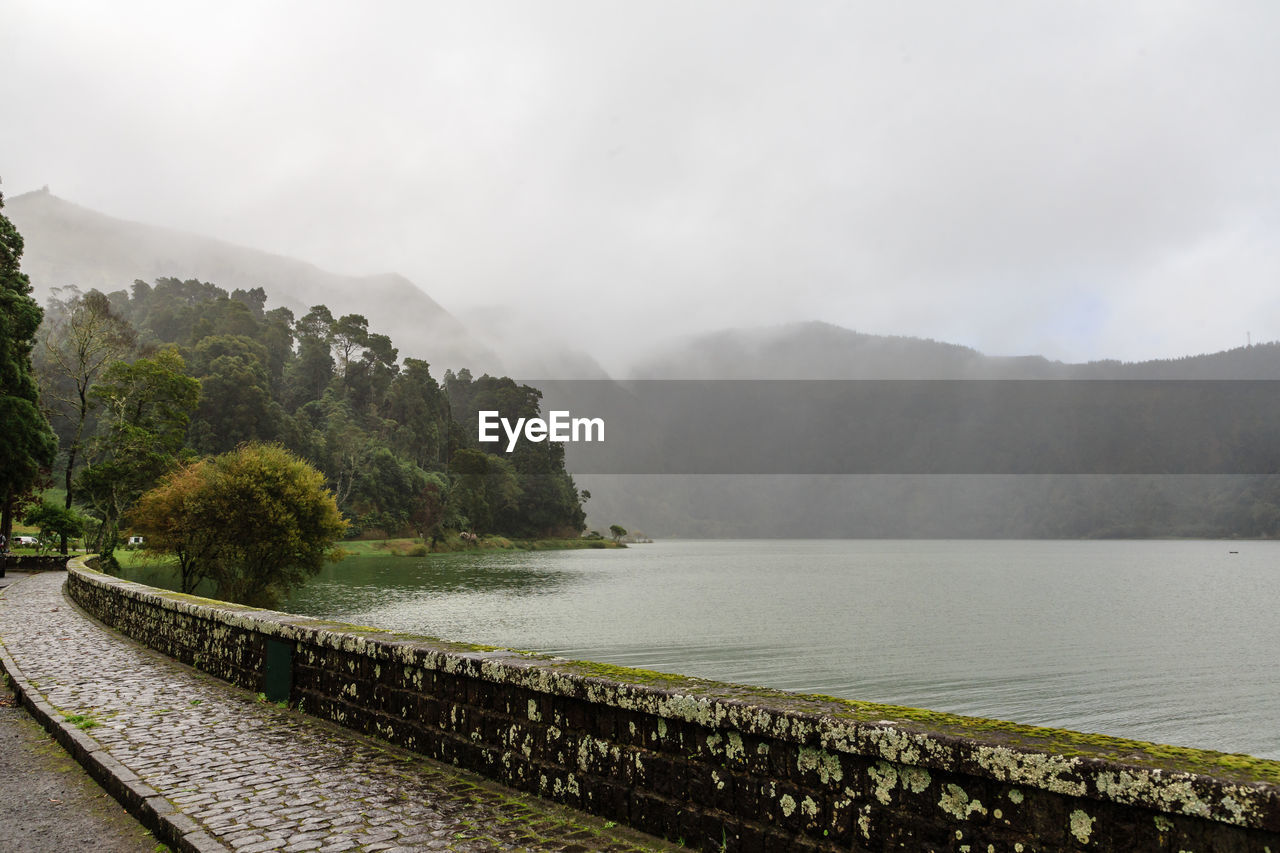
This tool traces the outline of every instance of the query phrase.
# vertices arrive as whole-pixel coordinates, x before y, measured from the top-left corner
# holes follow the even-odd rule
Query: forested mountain
[[[509,379],[447,370],[438,382],[426,360],[400,357],[394,342],[358,314],[335,316],[325,305],[315,305],[299,317],[286,307],[270,307],[263,288],[231,290],[204,281],[161,278],[152,283],[136,281],[128,291],[58,291],[49,303],[35,362],[63,451],[55,467],[62,483],[110,526],[127,520],[128,506],[168,468],[181,459],[225,452],[244,442],[278,442],[322,470],[354,532],[374,530],[434,537],[450,529],[524,537],[576,535],[584,528],[580,495],[564,468],[562,446],[548,443],[489,453],[479,448],[475,429],[461,426],[477,406],[501,410],[506,417],[530,417],[538,413],[540,392]]]
[[[55,287],[75,286],[86,292],[93,289],[108,293],[136,280],[152,281],[164,277],[212,282],[228,290],[267,287],[273,305],[288,308],[299,317],[315,304],[325,304],[337,315],[355,312],[367,317],[373,326],[394,339],[406,355],[428,358],[443,368],[467,366],[476,371],[500,371],[501,360],[465,328],[463,324],[406,278],[393,273],[356,277],[330,273],[305,262],[231,244],[198,235],[118,219],[59,198],[46,189],[8,198],[6,211],[27,242],[23,266],[31,280],[37,299],[43,303]]]

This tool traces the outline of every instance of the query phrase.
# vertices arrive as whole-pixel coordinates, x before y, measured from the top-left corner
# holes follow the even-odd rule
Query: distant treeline
[[[1280,477],[1224,475],[829,475],[578,475],[578,481],[598,496],[592,501],[599,513],[643,519],[655,535],[724,538],[1164,538],[1272,538],[1280,536]]]
[[[525,537],[578,535],[584,528],[583,499],[565,468],[559,444],[520,445],[513,453],[488,452],[477,445],[475,431],[462,426],[478,407],[497,409],[512,417],[532,417],[539,412],[540,391],[509,379],[447,371],[438,383],[426,361],[399,357],[395,343],[355,314],[336,317],[322,304],[298,318],[287,308],[267,309],[268,295],[262,287],[229,292],[212,283],[164,278],[106,294],[61,288],[49,302],[35,361],[61,447],[56,478],[97,516],[126,518],[119,491],[128,471],[125,456],[130,440],[164,456],[154,439],[163,424],[185,426],[169,448],[170,463],[225,452],[247,441],[278,442],[321,469],[353,531],[414,532],[430,538],[451,529]],[[178,392],[181,377],[198,381],[198,399]],[[140,478],[153,482],[167,463],[159,458]],[[146,481],[128,486],[135,496]]]
[[[571,447],[569,458],[576,473],[679,474],[1104,474],[1280,474],[1280,382],[1273,380],[1079,380],[733,380],[549,381],[540,383],[549,402],[600,417],[611,425],[609,442]]]

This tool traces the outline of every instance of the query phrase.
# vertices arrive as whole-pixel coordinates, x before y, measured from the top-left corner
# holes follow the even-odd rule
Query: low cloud
[[[408,3],[367,10],[334,3],[235,4],[205,11],[145,2],[45,4],[19,0],[0,38],[10,69],[0,168],[8,195],[47,184],[62,197],[120,216],[207,234],[307,260],[343,273],[402,272],[450,309],[514,306],[529,337],[555,335],[616,364],[666,337],[724,326],[820,319],[864,331],[928,336],[1003,354],[1036,352],[1071,360],[1179,355],[1280,337],[1276,301],[1280,60],[1271,43],[1280,9],[1264,3],[1029,6],[927,3],[874,6],[814,2],[800,11],[766,3],[526,4],[425,8]]]

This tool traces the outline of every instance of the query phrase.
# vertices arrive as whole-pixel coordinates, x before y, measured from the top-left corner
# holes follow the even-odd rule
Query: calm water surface
[[[1158,542],[768,540],[662,542],[615,551],[508,552],[416,558],[355,558],[327,568],[281,608],[292,612],[448,638],[753,684],[1280,758],[1280,543],[1196,541]]]

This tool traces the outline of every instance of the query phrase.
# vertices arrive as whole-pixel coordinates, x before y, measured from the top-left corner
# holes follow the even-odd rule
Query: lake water
[[[616,550],[484,552],[416,558],[363,556],[329,566],[281,606],[290,612],[422,634],[730,681],[960,713],[1280,759],[1280,542],[1161,541],[707,540],[668,541]],[[168,572],[138,569],[131,577],[164,586]]]
[[[1280,759],[1280,543],[1199,541],[669,541],[609,551],[493,552],[420,558],[355,558],[329,567],[283,606],[292,612],[448,638],[737,682],[934,709]]]

